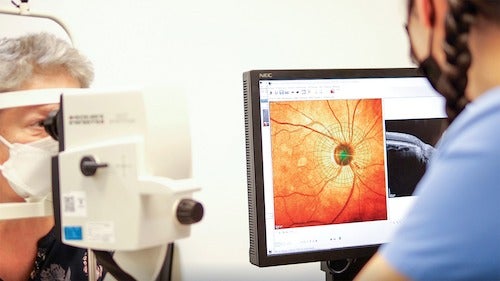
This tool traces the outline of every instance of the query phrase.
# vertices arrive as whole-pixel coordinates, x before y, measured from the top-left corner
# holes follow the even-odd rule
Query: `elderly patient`
[[[62,244],[55,236],[54,220],[51,216],[32,218],[4,220],[0,221],[0,280],[8,281],[15,280],[88,280],[87,250]],[[15,38],[0,38],[0,95],[14,91],[49,88],[87,88],[93,79],[93,69],[90,62],[68,43],[49,34],[41,33]],[[44,104],[0,109],[0,203],[23,202],[34,197],[41,197],[50,195],[50,174],[30,173],[28,168],[32,163],[23,163],[15,158],[20,153],[13,153],[14,150],[33,154],[32,162],[46,158],[38,157],[39,153],[54,153],[57,149],[57,142],[53,141],[39,124],[53,110],[58,108],[59,104]],[[102,281],[104,273],[102,267],[97,265],[97,279]],[[21,175],[27,178],[12,176]]]

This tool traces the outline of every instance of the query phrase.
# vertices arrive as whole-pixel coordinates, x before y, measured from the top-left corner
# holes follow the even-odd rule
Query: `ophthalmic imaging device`
[[[108,271],[120,280],[135,280],[122,275],[128,270],[136,280],[153,280],[162,266],[167,246],[172,241],[189,236],[190,232],[190,225],[201,220],[203,213],[202,205],[191,198],[192,193],[199,189],[191,179],[175,179],[153,175],[152,153],[147,154],[149,141],[144,137],[147,133],[144,107],[140,106],[142,102],[142,93],[138,91],[96,92],[83,90],[62,92],[60,109],[45,120],[43,125],[50,134],[59,141],[60,152],[52,161],[53,200],[56,226],[60,230],[60,237],[63,243],[77,247],[93,249],[99,263],[108,265]],[[120,106],[112,106],[120,99]],[[114,251],[114,256],[110,255],[109,251]]]
[[[52,103],[60,103],[59,110],[52,112],[41,124],[50,135],[59,142],[59,153],[52,158],[52,196],[36,202],[0,204],[0,220],[7,219],[54,215],[58,236],[63,243],[81,248],[89,249],[89,280],[95,280],[95,264],[96,260],[107,270],[106,280],[158,280],[165,269],[165,264],[171,262],[172,246],[173,241],[190,236],[191,225],[200,221],[203,216],[203,205],[191,197],[200,187],[189,177],[190,151],[188,127],[186,112],[179,112],[175,97],[169,103],[169,109],[158,110],[156,115],[147,110],[144,92],[139,90],[102,91],[91,89],[42,89],[0,94],[0,108]],[[51,19],[63,27],[72,38],[67,28],[55,17],[32,13],[27,5],[27,0],[22,0],[17,9],[8,10],[0,9],[0,13]],[[150,126],[162,118],[169,118],[167,131],[157,132],[165,128]]]
[[[100,263],[108,273],[105,280],[155,280],[164,269],[165,261],[171,261],[172,243],[176,240],[190,236],[191,224],[201,221],[203,214],[203,205],[192,198],[192,194],[200,189],[186,170],[190,162],[180,156],[188,154],[189,146],[182,128],[185,124],[181,121],[170,123],[171,127],[162,132],[151,132],[152,117],[163,118],[146,110],[143,91],[134,90],[124,91],[102,91],[87,89],[39,89],[4,93],[0,94],[0,109],[41,104],[60,103],[60,108],[52,112],[41,123],[50,136],[59,142],[59,151],[47,165],[51,164],[52,184],[52,196],[34,199],[19,203],[0,203],[0,220],[47,216],[54,215],[57,236],[65,244],[89,250],[89,264]],[[183,119],[174,98],[168,115]],[[93,276],[95,266],[89,266],[89,280],[96,280]]]

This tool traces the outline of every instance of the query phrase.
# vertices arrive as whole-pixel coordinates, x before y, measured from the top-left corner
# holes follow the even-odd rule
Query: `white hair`
[[[4,38],[0,39],[0,92],[6,92],[15,90],[20,87],[23,83],[31,78],[35,69],[50,69],[60,67],[64,68],[74,78],[79,81],[81,87],[86,88],[90,85],[94,77],[93,67],[90,61],[77,50],[65,41],[51,34],[45,33],[37,33],[15,38]]]

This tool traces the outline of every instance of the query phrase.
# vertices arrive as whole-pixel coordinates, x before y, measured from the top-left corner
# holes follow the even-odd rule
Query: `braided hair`
[[[445,38],[443,46],[448,66],[443,70],[437,86],[438,91],[446,98],[446,112],[450,123],[458,116],[469,102],[465,94],[468,81],[467,73],[472,62],[472,58],[468,43],[469,32],[472,25],[477,17],[482,17],[492,23],[500,24],[500,1],[496,0],[448,0],[448,12],[445,22]],[[412,9],[414,4],[414,0],[408,1],[408,12]]]
[[[500,1],[496,0],[448,0],[449,11],[445,21],[445,39],[443,47],[448,65],[447,69],[443,72],[442,83],[440,83],[440,92],[446,99],[446,110],[450,124],[456,118],[470,101],[465,97],[465,91],[468,82],[467,73],[472,62],[472,58],[468,43],[469,30],[477,17],[482,17],[493,23],[500,24]]]
[[[440,82],[439,91],[446,99],[446,111],[450,124],[458,116],[469,102],[465,95],[465,91],[468,81],[467,73],[472,61],[471,53],[468,44],[468,39],[470,27],[472,25],[476,15],[475,7],[470,0],[448,0],[449,11],[445,21],[445,40],[443,46],[448,66],[443,72],[443,76]]]

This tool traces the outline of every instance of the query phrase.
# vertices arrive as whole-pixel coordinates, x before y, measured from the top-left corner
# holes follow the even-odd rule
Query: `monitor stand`
[[[353,280],[358,273],[371,257],[371,256],[366,257],[351,258],[339,260],[321,261],[321,270],[325,272],[326,277],[325,281]]]

